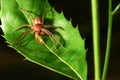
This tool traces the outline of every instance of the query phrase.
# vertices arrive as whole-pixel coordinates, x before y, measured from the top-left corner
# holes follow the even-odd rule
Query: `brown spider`
[[[64,47],[63,48],[65,47],[61,44],[58,39],[54,37],[54,36],[50,31],[46,29],[47,26],[50,27],[55,27],[50,25],[45,25],[43,24],[44,20],[43,19],[44,16],[41,17],[43,18],[36,17],[37,18],[32,18],[32,16],[33,15],[29,14],[32,19],[32,26],[28,24],[25,24],[17,28],[16,30],[19,30],[25,27],[26,27],[30,28],[21,35],[22,37],[23,35],[22,40],[28,33],[33,32],[34,32],[36,41],[40,44],[45,44],[45,42],[43,40],[40,36],[45,35],[45,34],[49,36],[54,45],[54,46],[57,51],[55,44],[55,40],[59,45],[60,43],[60,46]],[[28,11],[21,8],[19,9],[22,11],[26,11],[24,12],[28,13]],[[56,26],[56,28],[57,28],[57,27]]]

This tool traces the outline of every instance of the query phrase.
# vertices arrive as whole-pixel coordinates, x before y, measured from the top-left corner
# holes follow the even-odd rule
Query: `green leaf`
[[[73,27],[70,21],[67,21],[64,16],[63,13],[59,13],[54,10],[54,8],[52,8],[48,2],[49,1],[39,0],[2,0],[1,16],[2,24],[2,29],[4,33],[3,37],[5,38],[10,45],[9,46],[15,49],[28,60],[38,64],[49,69],[59,73],[67,76],[74,79],[81,80],[86,80],[87,78],[87,72],[86,53],[84,41],[81,37],[78,30],[78,27]],[[58,52],[55,48],[51,40],[48,36],[45,35],[39,36],[44,40],[45,44],[46,45],[39,44],[36,40],[34,36],[34,33],[32,32],[25,36],[23,40],[20,35],[27,30],[27,28],[23,28],[19,30],[14,30],[17,28],[22,25],[27,24],[33,25],[32,24],[32,19],[31,19],[29,14],[28,14],[24,11],[22,11],[18,8],[26,9],[24,10],[30,11],[30,13],[34,18],[38,16],[40,17],[45,14],[44,19],[45,19],[44,24],[47,24],[55,26],[61,28],[53,29],[48,30],[53,33],[55,37],[56,38],[60,41],[63,46],[64,44],[65,50],[56,40],[55,43],[58,49]],[[17,45],[13,45],[14,41]],[[43,13],[47,12],[46,13],[46,14]]]

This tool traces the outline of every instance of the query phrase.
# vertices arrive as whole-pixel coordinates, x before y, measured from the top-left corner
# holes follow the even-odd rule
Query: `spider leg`
[[[43,12],[42,19],[42,25],[44,22],[44,18],[47,12],[51,10],[53,8],[49,8],[49,9]]]
[[[53,43],[54,44],[54,48],[58,51],[58,49],[56,47],[55,41],[53,39],[50,35],[48,35]]]
[[[44,31],[50,38],[54,45],[54,47],[58,52],[58,49],[56,47],[55,42],[51,35],[46,31]]]
[[[53,28],[54,29],[58,29],[58,28],[62,30],[65,30],[61,27],[57,27],[52,25],[44,25],[44,28],[48,29]]]
[[[32,29],[30,29],[28,30],[23,33],[17,38],[15,40],[12,45],[17,45],[16,42],[20,40],[21,41],[17,44],[21,44],[22,42],[22,41],[28,33],[32,32]]]
[[[24,12],[29,15],[32,20],[33,18],[32,14],[31,16],[31,11],[24,9],[19,7],[20,10],[24,13]]]
[[[44,44],[44,42],[40,36],[38,32],[35,32],[35,37],[36,41],[40,44]]]
[[[43,32],[45,32],[50,37],[51,41],[55,44],[54,40],[57,41],[57,43],[59,43],[61,47],[66,48],[60,42],[58,39],[54,37],[54,35],[51,32],[45,29],[43,29]],[[53,39],[55,39],[53,40]]]
[[[30,28],[32,27],[28,24],[23,24],[25,25],[20,26],[13,30],[17,31],[21,29],[26,27]]]

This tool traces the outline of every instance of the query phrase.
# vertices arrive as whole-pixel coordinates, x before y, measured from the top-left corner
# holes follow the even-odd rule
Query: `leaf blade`
[[[33,33],[28,34],[24,40],[23,41],[22,46],[18,47],[12,46],[11,47],[15,49],[21,54],[28,60],[43,66],[49,69],[67,76],[73,78],[73,79],[77,79],[86,80],[87,78],[87,71],[86,56],[86,52],[84,44],[84,41],[79,34],[78,27],[74,28],[71,23],[71,22],[66,20],[63,14],[64,13],[59,13],[52,9],[53,10],[49,11],[45,17],[45,19],[50,19],[51,21],[50,25],[51,24],[55,26],[59,26],[63,28],[63,30],[59,29],[57,29],[54,31],[58,32],[53,34],[58,38],[61,39],[65,45],[65,50],[59,46],[59,52],[55,51],[53,45],[50,40],[49,37],[45,38],[43,36],[43,39],[47,39],[44,41],[46,42],[46,46],[41,45],[36,42]],[[16,37],[24,31],[26,30],[14,31],[13,30],[18,26],[24,24],[32,24],[30,19],[29,16],[19,10],[19,7],[35,12],[40,15],[42,15],[44,11],[45,11],[49,8],[51,8],[51,7],[47,1],[41,0],[41,2],[38,0],[33,0],[27,1],[24,3],[23,4],[24,0],[17,0],[17,2],[14,0],[9,0],[12,2],[8,4],[7,0],[3,0],[2,3],[2,25],[5,26],[1,28],[4,32],[4,36],[8,43],[12,44],[12,43]],[[31,14],[35,17],[39,15]],[[10,5],[11,3],[13,4],[11,5]],[[9,5],[9,7],[5,7],[8,6]],[[13,24],[10,23],[14,22],[13,23]],[[8,15],[7,17],[5,16]],[[59,34],[58,36],[57,33]],[[42,6],[39,6],[40,5]]]

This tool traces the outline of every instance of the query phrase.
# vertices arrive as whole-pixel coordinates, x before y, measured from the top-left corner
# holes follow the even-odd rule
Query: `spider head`
[[[32,22],[34,25],[37,24],[42,24],[42,20],[38,17],[37,17],[33,19]]]

